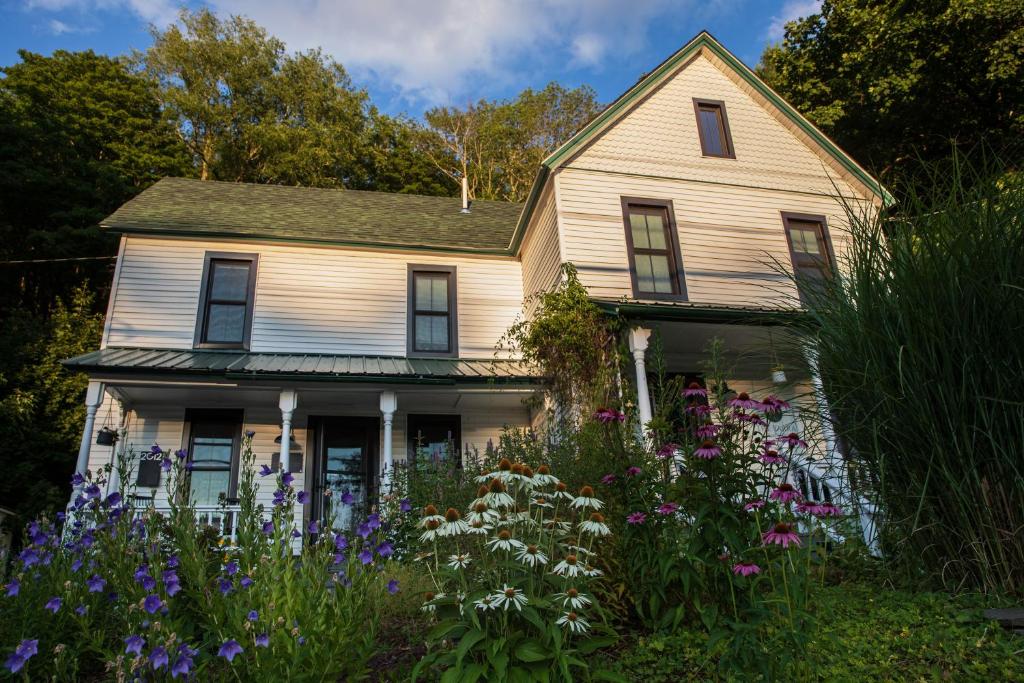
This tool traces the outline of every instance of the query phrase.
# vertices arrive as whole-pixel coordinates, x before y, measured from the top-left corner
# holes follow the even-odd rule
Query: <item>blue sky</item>
[[[345,65],[356,84],[368,89],[374,102],[385,111],[419,116],[425,108],[440,104],[462,105],[478,98],[510,97],[526,87],[541,87],[552,79],[571,86],[585,83],[595,87],[602,102],[609,102],[700,30],[706,28],[749,65],[755,65],[764,46],[781,38],[783,22],[815,12],[821,0],[451,0],[208,0],[204,2],[173,0],[0,0],[0,64],[15,64],[19,47],[46,54],[56,49],[91,50],[112,55],[145,48],[150,42],[149,25],[165,26],[174,20],[178,6],[208,6],[220,15],[243,14],[258,22],[296,51],[319,47]]]

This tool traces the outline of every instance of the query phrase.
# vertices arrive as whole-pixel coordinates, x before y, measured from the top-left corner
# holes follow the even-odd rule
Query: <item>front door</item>
[[[341,530],[351,529],[356,521],[365,514],[368,502],[375,489],[377,468],[377,446],[379,438],[379,422],[378,418],[354,417],[322,417],[313,419],[317,449],[315,480],[316,484],[313,517],[322,521],[324,526]],[[350,496],[352,501],[348,505],[342,501]]]

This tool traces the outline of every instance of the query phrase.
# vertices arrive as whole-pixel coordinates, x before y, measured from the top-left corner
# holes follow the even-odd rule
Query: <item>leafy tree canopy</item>
[[[919,162],[949,158],[951,139],[966,149],[984,144],[1011,158],[1024,149],[1024,3],[1017,0],[941,0],[925,2],[878,0],[824,0],[819,13],[787,24],[783,41],[765,50],[757,72],[776,90],[855,157],[882,177],[910,173],[912,168],[923,168]]]

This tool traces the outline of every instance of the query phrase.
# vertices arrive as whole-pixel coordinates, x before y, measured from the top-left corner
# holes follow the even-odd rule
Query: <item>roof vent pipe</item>
[[[470,213],[470,203],[468,193],[468,178],[464,175],[461,180],[462,200],[462,204],[461,213],[467,214]]]

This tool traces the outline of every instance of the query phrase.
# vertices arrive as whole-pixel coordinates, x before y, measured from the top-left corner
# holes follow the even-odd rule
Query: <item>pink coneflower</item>
[[[680,507],[677,503],[673,502],[669,502],[659,506],[656,511],[662,515],[669,515],[675,513]]]
[[[620,422],[620,423],[625,421],[625,414],[615,409],[602,407],[595,411],[593,417],[601,423],[606,424],[616,421]]]
[[[713,441],[709,439],[705,439],[697,449],[696,448],[693,454],[697,457],[707,459],[713,459],[721,455],[721,448]]]
[[[737,396],[729,400],[728,404],[730,407],[746,409],[755,409],[761,407],[761,403],[751,398],[747,392],[740,392]]]
[[[708,439],[717,437],[722,428],[721,424],[707,423],[699,426],[695,432],[697,437],[703,439]]]
[[[673,457],[680,447],[678,443],[670,442],[663,445],[657,450],[656,455],[658,458],[665,459]]]
[[[686,406],[685,411],[688,414],[696,416],[704,416],[709,414],[712,412],[712,408],[706,404],[691,404]]]
[[[636,466],[631,466],[625,470],[625,475],[629,477],[634,477],[640,474],[642,470]]]
[[[781,414],[781,412],[790,408],[790,404],[787,402],[774,395],[769,395],[761,400],[761,407],[764,412],[771,416],[775,416]]]
[[[807,448],[808,444],[795,433],[792,432],[787,435],[779,438],[777,442],[788,445],[791,449],[798,446],[802,448]]]
[[[787,460],[774,449],[768,448],[759,456],[762,463],[768,464],[784,464]]]
[[[692,382],[683,390],[683,395],[687,398],[704,398],[708,395],[706,389],[697,382]]]
[[[745,577],[760,573],[760,567],[753,563],[746,563],[740,562],[733,566],[732,570],[735,575]]]
[[[757,426],[763,426],[768,423],[760,416],[753,413],[746,413],[738,409],[734,414],[734,416],[738,422],[751,424]]]
[[[603,476],[600,480],[602,484],[608,485],[612,484],[616,480],[616,476],[610,473]]]
[[[743,509],[748,512],[763,508],[765,504],[765,500],[758,499],[749,502],[744,505]]]
[[[635,512],[628,515],[626,520],[628,524],[635,525],[643,524],[647,517],[645,513],[641,512]]]
[[[769,497],[773,500],[784,503],[794,500],[798,500],[800,498],[800,494],[795,490],[793,486],[787,483],[782,483],[775,489],[771,493]]]
[[[784,522],[777,522],[772,529],[762,535],[762,540],[764,545],[775,544],[788,548],[791,543],[798,546],[801,545],[800,539],[794,530],[793,526]]]
[[[818,512],[812,512],[815,516],[822,517],[836,517],[840,516],[844,513],[841,508],[831,503],[823,503],[818,506]]]
[[[821,504],[812,500],[805,500],[798,502],[795,509],[798,513],[811,514],[816,516],[820,514],[821,510]]]

